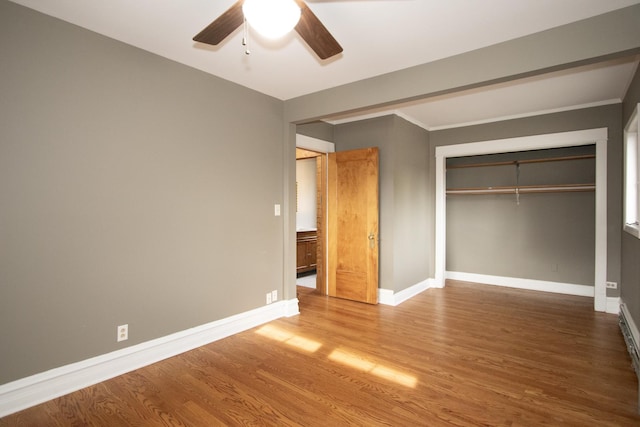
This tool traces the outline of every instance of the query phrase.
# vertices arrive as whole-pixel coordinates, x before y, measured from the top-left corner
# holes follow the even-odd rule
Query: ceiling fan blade
[[[217,45],[239,27],[244,23],[244,17],[242,7],[244,0],[239,0],[192,39],[195,41],[212,45]]]
[[[314,52],[322,59],[327,59],[340,53],[344,50],[322,23],[302,0],[295,0],[301,9],[301,16],[299,21],[295,28],[298,33]]]

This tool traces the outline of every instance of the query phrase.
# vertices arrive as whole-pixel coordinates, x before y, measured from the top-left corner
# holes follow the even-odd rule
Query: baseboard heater
[[[621,304],[621,308],[619,316],[619,323],[622,334],[632,361],[632,364],[638,378],[639,383],[638,392],[638,411],[640,414],[640,355],[638,339],[638,333],[637,328],[627,309],[625,304]]]

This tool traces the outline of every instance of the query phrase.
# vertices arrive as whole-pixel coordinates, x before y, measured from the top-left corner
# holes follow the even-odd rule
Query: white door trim
[[[596,186],[595,275],[594,310],[606,312],[607,301],[606,294],[607,260],[607,143],[608,133],[607,128],[585,130],[476,142],[436,147],[436,223],[435,278],[436,286],[443,287],[445,283],[446,259],[446,159],[450,157],[455,157],[552,148],[596,144]]]
[[[299,134],[296,134],[296,147],[318,152],[323,153],[335,152],[335,144],[331,142],[307,136]]]

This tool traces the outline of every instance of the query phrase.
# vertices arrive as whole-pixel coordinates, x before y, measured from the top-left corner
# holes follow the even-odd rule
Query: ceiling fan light
[[[245,0],[242,7],[243,13],[249,25],[259,33],[265,37],[273,39],[281,37],[291,31],[296,25],[300,18],[301,12],[300,8],[294,0]]]

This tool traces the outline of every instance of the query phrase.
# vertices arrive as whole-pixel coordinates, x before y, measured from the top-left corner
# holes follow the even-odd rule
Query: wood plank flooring
[[[316,295],[313,289],[298,287],[301,315],[286,319],[281,319],[1,419],[0,426],[206,426],[231,425],[338,426],[342,425],[445,426],[640,426],[636,405],[638,384],[617,323],[617,315],[594,313],[592,299],[455,282],[451,282],[443,289],[430,289],[397,307],[369,305]]]

